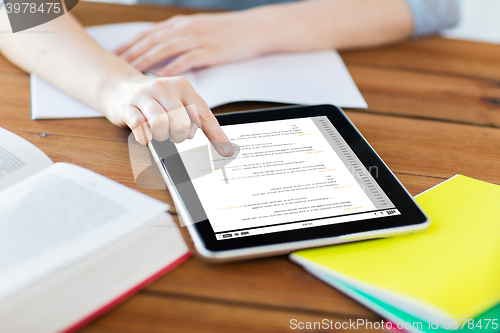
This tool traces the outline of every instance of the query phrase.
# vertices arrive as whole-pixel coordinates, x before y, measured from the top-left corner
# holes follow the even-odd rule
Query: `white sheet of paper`
[[[255,59],[198,70],[184,74],[195,88],[211,107],[237,101],[268,101],[298,104],[333,104],[343,107],[352,107],[367,108],[366,104],[337,51],[325,51],[265,56]],[[99,112],[62,92],[35,75],[31,75],[32,119],[80,118],[103,116]],[[107,50],[112,50],[129,40],[152,24],[148,22],[106,25],[87,28],[88,34]]]
[[[0,127],[0,191],[32,175],[53,164],[52,160],[42,151],[29,142],[13,133]]]
[[[332,104],[344,107],[357,107],[366,108],[367,105],[352,79],[339,54],[332,50],[302,53],[269,55],[241,62],[231,63],[194,71],[195,81],[194,86],[210,107],[214,107],[234,101],[269,101],[296,104]]]

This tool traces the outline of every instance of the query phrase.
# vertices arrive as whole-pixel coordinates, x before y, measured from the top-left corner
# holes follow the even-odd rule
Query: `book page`
[[[43,152],[34,145],[11,132],[0,127],[0,191],[41,170],[53,164],[50,158]]]
[[[169,205],[149,197],[83,168],[65,163],[57,163],[0,193],[0,276],[0,301],[26,286],[54,272],[87,256],[142,226],[169,209]]]

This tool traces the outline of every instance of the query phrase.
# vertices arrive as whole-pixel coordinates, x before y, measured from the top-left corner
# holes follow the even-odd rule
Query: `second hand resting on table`
[[[242,60],[266,54],[367,47],[372,47],[404,40],[411,35],[413,28],[412,16],[405,0],[313,0],[262,6],[240,11],[175,16],[162,22],[156,23],[149,29],[115,51],[119,56],[140,71],[144,71],[166,59],[177,57],[155,73],[160,76],[171,76],[181,74],[188,70]]]
[[[169,138],[176,143],[193,137],[198,127],[203,131],[219,153],[228,157],[233,155],[234,149],[208,106],[184,77],[154,78],[146,76],[115,55],[103,49],[85,33],[84,29],[69,13],[42,25],[30,29],[23,33],[8,33],[0,34],[0,49],[3,55],[25,71],[36,74],[60,89],[100,111],[109,121],[118,126],[128,126],[133,132],[138,142],[145,144],[153,138],[164,141]],[[0,6],[0,30],[9,32],[10,28],[5,6]],[[49,31],[55,33],[36,33]]]

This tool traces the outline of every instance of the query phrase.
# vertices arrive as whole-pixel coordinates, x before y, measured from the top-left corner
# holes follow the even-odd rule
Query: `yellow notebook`
[[[442,322],[447,319],[459,319],[473,318],[500,302],[500,186],[458,175],[419,195],[416,200],[431,219],[431,225],[427,232],[404,236],[353,243],[299,251],[291,254],[291,259],[311,271],[316,271],[327,274],[349,286],[370,295],[423,320]]]

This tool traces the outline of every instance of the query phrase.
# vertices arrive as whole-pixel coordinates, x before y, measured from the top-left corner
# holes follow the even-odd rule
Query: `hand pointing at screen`
[[[15,64],[28,72],[37,74],[48,82],[99,111],[113,124],[123,127],[127,126],[132,130],[137,141],[144,145],[154,138],[161,141],[169,139],[177,143],[193,137],[199,127],[203,131],[220,155],[228,157],[233,155],[234,149],[208,106],[184,77],[154,78],[146,76],[112,53],[105,50],[89,37],[78,22],[68,13],[49,22],[27,30],[27,32],[48,31],[54,32],[49,34],[32,33],[18,34],[8,33],[0,34],[0,52]],[[0,31],[10,31],[8,18],[3,5],[0,9]]]

